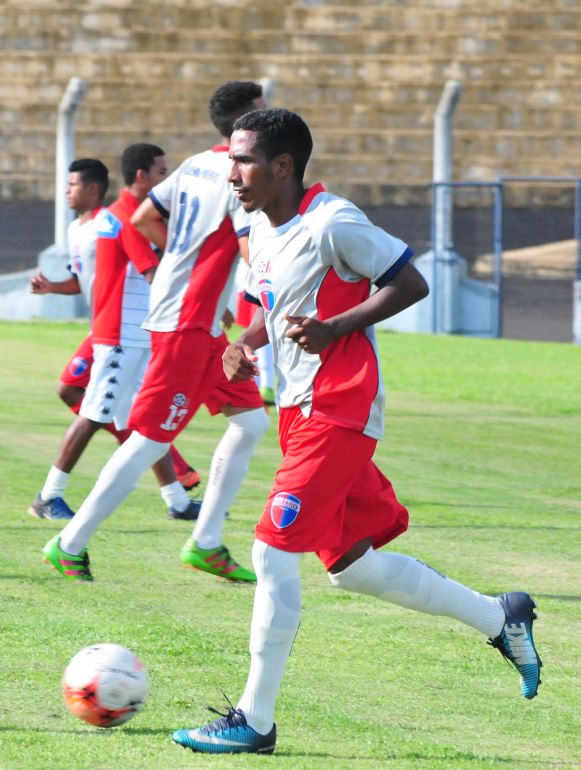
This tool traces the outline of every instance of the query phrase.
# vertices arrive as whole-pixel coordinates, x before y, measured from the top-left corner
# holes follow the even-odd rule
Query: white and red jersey
[[[124,188],[117,200],[107,209],[103,209],[97,217],[97,238],[95,276],[93,292],[93,319],[92,330],[94,343],[141,348],[150,348],[150,334],[142,328],[149,306],[150,287],[142,273],[158,265],[158,258],[146,238],[130,224],[131,217],[139,205],[139,200]]]
[[[78,218],[69,224],[67,235],[69,262],[68,268],[78,281],[80,289],[91,315],[92,311],[93,286],[95,271],[97,228],[96,217],[103,207],[98,207],[91,213],[91,217],[82,224]]]
[[[314,317],[325,320],[360,304],[369,297],[371,284],[381,287],[389,283],[414,253],[405,243],[372,224],[363,212],[350,202],[327,193],[320,184],[308,190],[295,217],[280,227],[272,228],[264,214],[260,216],[250,233],[250,271],[247,282],[247,297],[262,305],[269,338],[272,344],[278,383],[277,401],[280,408],[299,406],[304,416],[356,430],[378,440],[383,434],[384,393],[374,328],[370,327],[339,339],[318,355],[307,353],[285,336],[291,325],[284,315]]]
[[[202,329],[210,332],[219,320],[217,307],[238,254],[238,238],[249,233],[252,216],[244,211],[227,178],[230,165],[226,146],[219,145],[210,150],[190,157],[174,172],[149,193],[150,198],[164,217],[169,217],[166,248],[151,288],[150,312],[143,327],[149,330],[163,332],[187,329]]]

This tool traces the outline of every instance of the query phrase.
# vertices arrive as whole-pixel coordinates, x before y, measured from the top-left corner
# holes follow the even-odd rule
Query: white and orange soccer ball
[[[128,721],[142,708],[147,694],[148,684],[146,671],[142,663],[130,650],[115,644],[97,644],[83,649],[72,658],[65,670],[62,685],[64,699],[68,709],[75,716],[93,725],[107,728],[120,725]]]

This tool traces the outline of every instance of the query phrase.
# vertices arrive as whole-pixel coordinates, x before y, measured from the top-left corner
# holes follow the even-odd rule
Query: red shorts
[[[183,331],[165,332],[152,332],[152,353],[142,385],[135,399],[129,418],[128,427],[153,440],[166,443],[171,442],[187,425],[202,404],[206,404],[211,414],[217,414],[223,406],[229,404],[235,407],[250,409],[263,407],[262,399],[255,382],[229,383],[223,371],[222,354],[228,343],[225,335],[215,338],[205,331],[188,329]]]
[[[60,381],[66,385],[86,389],[89,382],[91,370],[93,362],[93,349],[92,336],[90,335],[82,341],[63,371],[60,377]]]
[[[255,303],[250,302],[244,298],[244,292],[242,291],[237,294],[237,300],[235,318],[235,323],[245,327],[248,327],[258,307]]]
[[[398,501],[390,482],[371,461],[377,442],[357,431],[304,418],[297,407],[280,410],[279,435],[284,458],[275,476],[274,484],[256,529],[256,538],[281,550],[293,552],[315,552],[327,569],[359,541],[370,537],[375,548],[379,548],[405,531],[408,525],[408,512]]]

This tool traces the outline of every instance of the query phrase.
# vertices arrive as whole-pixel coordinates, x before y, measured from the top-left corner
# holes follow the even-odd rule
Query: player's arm
[[[167,241],[167,227],[165,218],[162,214],[156,207],[150,198],[145,198],[133,215],[131,219],[131,224],[143,235],[150,241],[163,251],[165,249]]]
[[[390,281],[362,303],[344,312],[323,321],[310,317],[286,315],[287,320],[292,325],[285,335],[309,353],[318,354],[339,338],[377,323],[398,313],[426,297],[429,292],[428,285],[417,269],[408,261]]]
[[[43,273],[39,272],[38,274],[32,277],[30,285],[31,294],[44,295],[50,293],[66,295],[74,295],[80,293],[80,286],[77,277],[73,275],[68,279],[64,281],[56,282],[49,281]]]
[[[259,375],[259,371],[256,365],[257,358],[255,350],[267,344],[268,340],[262,307],[259,307],[253,317],[249,325],[235,343],[229,345],[223,353],[223,363],[224,371],[228,379],[233,382],[246,380],[250,380]]]

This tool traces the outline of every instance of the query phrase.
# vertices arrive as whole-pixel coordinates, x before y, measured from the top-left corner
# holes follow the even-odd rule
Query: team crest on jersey
[[[178,407],[181,407],[187,404],[188,400],[184,393],[179,393],[174,395],[173,400],[173,404]]]
[[[266,278],[262,278],[259,282],[259,289],[261,302],[264,309],[270,311],[273,309],[275,301],[275,297],[270,279]]]
[[[271,520],[278,529],[286,528],[293,524],[299,515],[301,507],[301,500],[297,497],[287,492],[281,492],[276,494],[271,504]]]
[[[122,227],[121,221],[113,214],[109,210],[105,210],[98,216],[98,227],[97,236],[103,238],[113,239],[117,237]]]
[[[79,377],[87,371],[89,364],[87,360],[81,357],[75,356],[72,360],[69,366],[69,370],[70,374],[74,377]]]

